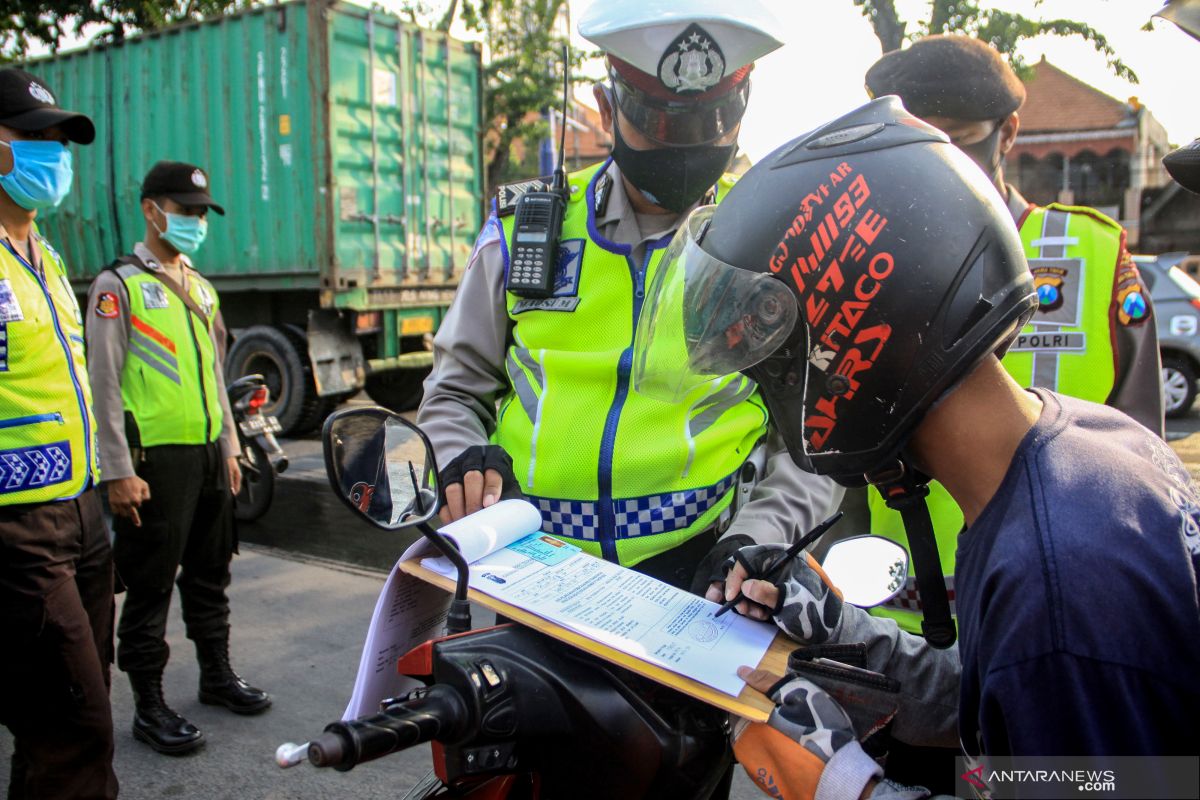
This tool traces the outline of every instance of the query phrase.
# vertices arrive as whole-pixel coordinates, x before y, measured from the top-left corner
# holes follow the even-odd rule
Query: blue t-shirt
[[[1023,440],[996,495],[958,541],[956,581],[962,675],[959,725],[963,747],[971,755],[1194,755],[1200,752],[1200,661],[1200,492],[1170,446],[1120,411],[1042,390],[1034,390],[1045,404],[1040,418]]]

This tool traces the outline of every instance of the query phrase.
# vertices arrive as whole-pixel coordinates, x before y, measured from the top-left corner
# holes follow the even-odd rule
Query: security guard
[[[96,278],[88,295],[87,336],[105,484],[114,517],[116,566],[127,590],[118,630],[118,667],[129,675],[136,701],[133,736],[161,753],[180,754],[203,744],[203,733],[165,704],[161,677],[170,652],[164,638],[167,613],[177,570],[185,627],[195,645],[200,667],[199,700],[204,703],[222,705],[239,714],[258,714],[271,704],[268,695],[248,685],[229,666],[228,588],[234,543],[232,501],[241,478],[236,459],[236,436],[221,367],[225,332],[214,287],[193,268],[188,258],[206,238],[208,209],[225,214],[209,194],[207,173],[191,164],[161,160],[146,174],[141,190],[141,209],[146,222],[145,239]]]
[[[984,42],[961,34],[921,38],[907,49],[886,54],[866,72],[867,90],[874,97],[897,94],[910,112],[942,131],[987,174],[1006,203],[1019,231],[1038,294],[1038,310],[1005,355],[1002,365],[1024,387],[1036,386],[1119,408],[1162,438],[1164,425],[1158,342],[1149,295],[1125,247],[1125,234],[1117,223],[1092,208],[1059,205],[1033,206],[1003,179],[1002,160],[1015,142],[1019,126],[1018,110],[1025,98],[1025,88],[1000,53]],[[956,543],[965,521],[961,510],[941,484],[933,482],[927,501],[953,611]],[[903,781],[925,781],[946,792],[950,787],[932,780],[931,774],[953,774],[941,767],[952,763],[948,754],[922,765],[927,755],[893,752],[888,776]],[[900,594],[873,614],[894,618],[905,631],[921,633],[921,603],[914,576]],[[908,544],[899,512],[890,509],[876,488],[867,489],[872,532]]]
[[[96,135],[90,118],[58,107],[53,92],[39,79],[18,69],[0,69],[0,610],[0,633],[5,651],[0,660],[0,720],[15,736],[8,798],[115,798],[118,786],[112,767],[113,737],[108,691],[112,648],[113,590],[112,556],[96,486],[99,476],[91,393],[85,362],[81,318],[62,258],[38,232],[34,220],[40,210],[56,207],[71,189],[73,171],[67,141],[89,145]]]
[[[614,139],[612,158],[568,176],[568,199],[558,241],[552,297],[537,298],[506,290],[514,265],[513,199],[525,186],[502,186],[450,309],[435,338],[435,361],[418,418],[436,448],[447,505],[442,519],[450,520],[488,505],[517,485],[543,513],[544,529],[595,554],[684,588],[703,591],[728,553],[753,541],[783,541],[841,499],[831,482],[799,473],[777,442],[757,464],[749,457],[768,433],[767,412],[754,384],[738,376],[715,377],[704,392],[674,404],[650,400],[631,391],[632,341],[646,290],[684,214],[700,203],[719,201],[733,180],[724,174],[734,158],[754,60],[778,48],[777,27],[756,0],[740,3],[734,12],[724,0],[658,3],[652,11],[640,0],[596,2],[579,22],[579,34],[606,51],[607,82],[593,89],[605,129]],[[735,494],[746,499],[730,522]],[[744,476],[760,481],[750,491]]]

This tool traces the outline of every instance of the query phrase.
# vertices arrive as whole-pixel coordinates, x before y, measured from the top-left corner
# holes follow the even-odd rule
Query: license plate
[[[253,416],[248,417],[240,422],[240,427],[243,434],[247,436],[253,436],[267,432],[274,433],[281,432],[282,428],[276,417],[258,414]]]

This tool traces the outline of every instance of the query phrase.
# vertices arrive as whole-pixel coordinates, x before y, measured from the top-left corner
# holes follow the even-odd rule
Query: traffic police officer
[[[640,0],[595,2],[579,22],[579,34],[606,51],[607,82],[594,89],[604,128],[615,140],[611,158],[567,177],[569,193],[558,246],[552,297],[533,299],[505,289],[513,250],[512,198],[518,187],[502,187],[446,318],[435,337],[435,363],[418,417],[443,467],[447,521],[491,504],[516,483],[543,514],[544,529],[592,553],[685,588],[701,591],[729,552],[754,541],[783,541],[841,499],[831,482],[796,471],[782,447],[769,448],[758,465],[747,459],[768,433],[766,410],[753,383],[736,375],[714,379],[705,392],[680,404],[657,402],[630,391],[632,340],[645,291],[684,213],[700,203],[719,201],[732,182],[723,175],[733,160],[755,60],[778,47],[777,26],[755,0],[731,8],[723,0],[659,3],[652,14]],[[760,480],[752,493],[737,482],[740,473]],[[741,491],[746,500],[730,523],[731,503]]]
[[[87,336],[105,484],[114,516],[116,566],[127,590],[118,630],[117,665],[130,676],[136,703],[133,736],[161,753],[178,754],[201,746],[204,734],[165,704],[161,677],[170,652],[164,638],[167,612],[177,571],[185,627],[196,648],[200,669],[199,700],[204,703],[222,705],[239,714],[258,714],[271,704],[263,691],[249,686],[229,667],[228,587],[234,542],[232,500],[240,481],[236,436],[221,367],[225,335],[215,289],[187,260],[205,239],[208,209],[225,214],[209,194],[207,173],[191,164],[161,160],[148,171],[140,191],[146,238],[97,277],[89,292]]]
[[[91,394],[84,355],[82,321],[62,258],[38,232],[34,220],[40,210],[56,207],[72,188],[72,156],[65,143],[91,144],[96,133],[89,117],[58,108],[53,91],[33,75],[17,69],[0,69],[0,609],[4,655],[0,660],[0,720],[15,736],[9,798],[111,798],[117,796],[117,780],[112,769],[113,737],[108,691],[112,648],[113,590],[112,555],[95,486],[99,477]]]

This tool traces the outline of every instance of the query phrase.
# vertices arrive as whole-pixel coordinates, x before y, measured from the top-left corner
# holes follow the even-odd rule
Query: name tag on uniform
[[[1010,348],[1008,352],[1080,352],[1086,350],[1086,334],[1081,332],[1035,331],[1020,334]]]
[[[13,290],[9,279],[0,279],[0,322],[14,322],[23,320],[23,313],[17,298]]]
[[[156,282],[145,282],[141,284],[143,296],[143,304],[148,309],[164,309],[169,307],[169,304],[165,289],[162,285]]]

